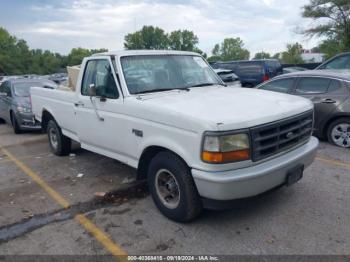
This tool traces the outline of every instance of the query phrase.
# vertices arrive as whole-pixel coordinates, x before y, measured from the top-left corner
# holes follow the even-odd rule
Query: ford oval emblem
[[[290,132],[286,134],[286,138],[290,138],[295,134],[292,132]]]

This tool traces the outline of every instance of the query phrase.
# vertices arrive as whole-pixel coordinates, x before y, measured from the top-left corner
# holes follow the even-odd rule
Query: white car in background
[[[238,76],[231,70],[225,69],[214,69],[214,72],[221,78],[223,82],[229,86],[234,87],[241,87],[241,83]]]

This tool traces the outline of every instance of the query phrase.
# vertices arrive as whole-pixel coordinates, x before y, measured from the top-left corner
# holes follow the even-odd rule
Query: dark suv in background
[[[243,87],[253,87],[274,77],[283,73],[283,69],[281,64],[280,64],[279,60],[275,59],[267,59],[263,60],[248,60],[240,61],[222,62],[218,62],[212,65],[213,68],[218,69],[228,69],[233,71],[239,78]]]
[[[287,74],[277,77],[268,82],[264,83],[256,88],[261,89],[301,96],[310,99],[314,104],[315,115],[314,128],[314,134],[319,137],[328,139],[328,141],[338,146],[343,147],[350,148],[350,70],[312,70]]]

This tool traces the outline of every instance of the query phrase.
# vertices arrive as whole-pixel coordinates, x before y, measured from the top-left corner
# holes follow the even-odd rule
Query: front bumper
[[[221,172],[209,172],[193,169],[192,170],[192,174],[200,196],[207,199],[218,200],[224,201],[245,198],[255,196],[270,190],[284,184],[286,181],[287,174],[290,170],[299,165],[304,165],[305,168],[309,166],[313,161],[316,155],[317,148],[319,143],[317,138],[311,137],[309,142],[287,153],[257,165],[246,168]]]
[[[40,130],[41,128],[41,123],[36,120],[34,114],[32,113],[19,113],[19,111],[16,115],[16,118],[21,130]]]

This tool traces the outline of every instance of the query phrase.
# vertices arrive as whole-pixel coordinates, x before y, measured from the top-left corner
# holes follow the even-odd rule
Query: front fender
[[[163,136],[151,136],[142,141],[138,147],[138,152],[137,150],[138,158],[140,159],[143,152],[148,148],[154,146],[161,147],[171,151],[176,154],[184,160],[188,166],[192,166],[195,160],[194,160],[192,151],[194,149],[194,145],[189,145],[184,143],[180,143],[181,139],[170,139],[169,137]],[[192,150],[190,150],[190,146],[191,148]],[[191,140],[194,141],[196,140]]]

